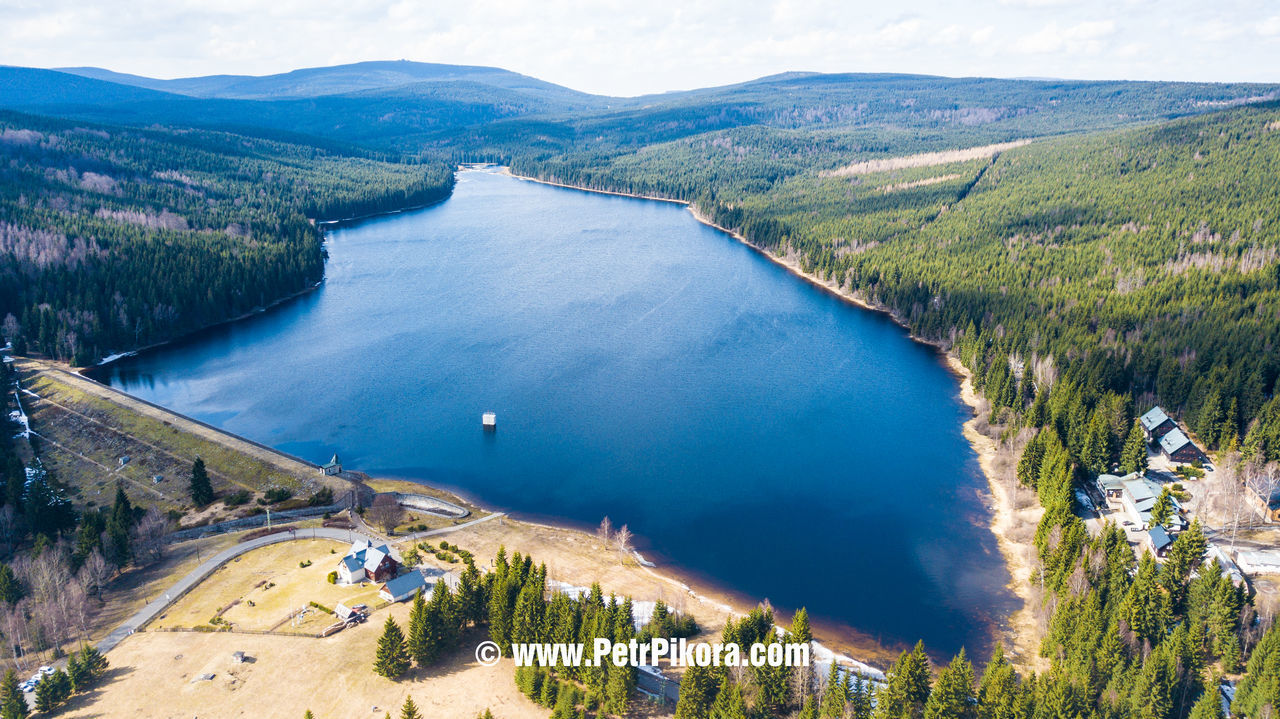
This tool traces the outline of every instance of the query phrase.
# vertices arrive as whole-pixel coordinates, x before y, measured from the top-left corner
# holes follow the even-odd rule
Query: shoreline
[[[1021,606],[1009,616],[996,641],[1003,639],[1011,662],[1026,668],[1037,668],[1038,646],[1028,630],[1034,627],[1032,587],[1029,582],[1030,566],[1024,558],[1029,544],[1016,541],[1013,535],[1018,523],[1012,493],[1002,484],[993,466],[997,451],[996,441],[976,430],[980,401],[972,386],[972,375],[957,358],[938,343],[918,336],[890,309],[869,302],[807,272],[794,260],[778,256],[756,245],[739,233],[719,225],[698,210],[693,203],[669,198],[592,189],[515,174],[506,166],[500,172],[517,179],[586,192],[660,201],[683,205],[699,223],[724,233],[800,279],[861,309],[885,315],[905,331],[911,339],[937,351],[944,367],[959,379],[960,399],[974,415],[962,425],[962,432],[976,455],[991,497],[991,520],[988,526],[994,536],[1010,575],[1009,590],[1021,601]]]

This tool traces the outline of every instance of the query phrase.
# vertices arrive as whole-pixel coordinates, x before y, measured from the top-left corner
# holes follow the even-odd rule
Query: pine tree
[[[0,719],[25,719],[29,716],[30,710],[24,696],[19,687],[17,676],[13,669],[8,669],[0,686]]]
[[[820,715],[826,719],[838,719],[843,715],[846,702],[847,693],[843,675],[839,671],[836,662],[832,660],[822,695],[820,710]]]
[[[312,712],[309,709],[305,711],[303,719],[315,719],[315,718]]]
[[[400,719],[424,719],[411,697],[407,697],[402,707],[400,715]]]
[[[886,685],[877,695],[877,702],[874,716],[878,719],[918,719],[923,716],[924,708],[930,693],[929,681],[930,677],[928,660],[922,642],[918,642],[912,651],[902,653],[889,672]]]
[[[812,697],[809,697],[803,702],[802,707],[796,719],[818,719],[818,711],[815,703]]]
[[[924,715],[926,719],[975,719],[975,701],[973,685],[973,668],[962,648],[956,657],[941,672],[926,703]]]
[[[193,503],[199,507],[204,507],[213,501],[214,495],[211,483],[204,462],[201,457],[196,457],[193,464],[190,480],[190,492]]]
[[[374,671],[385,678],[397,678],[403,675],[409,668],[410,658],[402,630],[390,616],[384,625],[384,630],[378,642]]]
[[[715,693],[718,686],[713,668],[701,666],[695,663],[687,668],[681,680],[679,697],[675,711],[675,719],[708,719],[710,708],[715,698]]]
[[[1173,515],[1173,509],[1172,496],[1168,486],[1163,486],[1151,510],[1151,517],[1150,524],[1152,528],[1159,526],[1164,527],[1168,525],[1172,519]]]
[[[132,557],[130,530],[133,524],[133,514],[132,505],[121,485],[117,482],[117,490],[114,503],[109,517],[106,523],[106,531],[109,541],[109,560],[118,567],[124,567]]]
[[[1126,439],[1121,455],[1120,470],[1123,474],[1128,474],[1145,471],[1147,467],[1147,446],[1145,434],[1139,421],[1135,420]]]
[[[86,644],[81,647],[80,656],[82,665],[87,668],[90,675],[94,680],[99,679],[104,675],[109,665],[109,663],[105,656],[95,647],[91,645]]]
[[[1016,719],[1019,689],[1019,680],[1016,672],[1006,659],[1002,645],[997,644],[985,670],[977,692],[977,702],[978,714],[985,719]]]
[[[1222,709],[1221,700],[1215,686],[1210,686],[1203,693],[1192,709],[1188,719],[1225,719]]]
[[[420,667],[428,666],[432,661],[432,649],[426,626],[427,605],[420,590],[415,594],[409,616],[408,631],[408,651],[414,662]]]
[[[721,681],[714,700],[711,706],[709,714],[712,719],[746,719],[747,711],[741,688],[738,684],[732,681],[726,676]]]
[[[89,688],[92,683],[92,679],[89,668],[88,669],[81,660],[79,652],[70,654],[68,661],[67,672],[74,692],[82,692]]]

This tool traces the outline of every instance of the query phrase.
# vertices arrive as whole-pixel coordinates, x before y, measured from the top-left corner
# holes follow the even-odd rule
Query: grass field
[[[326,575],[333,570],[349,545],[325,539],[301,539],[260,548],[236,558],[213,574],[151,624],[156,628],[178,628],[213,627],[209,620],[218,617],[233,629],[257,631],[277,630],[282,631],[319,632],[336,620],[311,608],[300,626],[292,626],[289,616],[314,602],[332,610],[339,602],[349,605],[363,603],[374,606],[380,603],[375,584],[345,586],[328,584]]]
[[[197,456],[204,459],[216,493],[221,495],[245,488],[257,496],[268,487],[285,487],[304,498],[323,486],[332,486],[337,493],[348,489],[345,481],[322,478],[310,465],[278,457],[242,442],[230,447],[232,438],[158,409],[147,407],[82,378],[70,377],[39,362],[20,360],[23,396],[41,458],[57,480],[67,487],[73,502],[84,508],[111,503],[116,483],[121,481],[135,504],[182,511],[190,508],[189,480],[192,463]],[[214,521],[243,513],[247,508],[231,509],[215,503],[208,511],[186,517],[185,522],[206,519]],[[121,465],[122,456],[130,459]]]

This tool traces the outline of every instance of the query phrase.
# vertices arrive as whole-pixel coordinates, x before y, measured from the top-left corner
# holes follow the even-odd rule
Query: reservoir
[[[582,192],[528,182],[490,171],[461,172],[453,197],[431,208],[336,226],[328,232],[326,281],[315,291],[261,314],[110,365],[97,378],[140,397],[317,463],[338,452],[349,469],[434,484],[516,514],[594,528],[604,516],[631,529],[643,554],[698,578],[787,611],[805,605],[816,620],[848,628],[894,649],[922,639],[937,656],[965,647],[983,661],[994,632],[1015,605],[982,497],[987,485],[960,427],[970,414],[936,350],[915,342],[883,315],[856,308],[799,279],[674,204]],[[492,433],[480,428],[485,411],[500,419]]]

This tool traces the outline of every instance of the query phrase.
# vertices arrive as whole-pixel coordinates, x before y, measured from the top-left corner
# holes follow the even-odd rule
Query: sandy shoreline
[[[977,456],[991,495],[992,518],[989,526],[996,539],[1011,576],[1008,588],[1021,600],[1021,607],[1010,616],[1002,634],[1011,660],[1025,668],[1034,668],[1039,664],[1033,607],[1035,602],[1030,581],[1029,542],[1019,542],[1014,535],[1017,528],[1025,523],[1019,517],[1012,493],[1001,481],[994,465],[997,453],[996,441],[977,431],[977,414],[981,408],[980,399],[973,390],[970,373],[954,355],[943,350],[937,343],[915,335],[900,318],[887,308],[873,304],[807,272],[796,261],[776,255],[752,243],[739,233],[719,225],[700,212],[692,203],[668,198],[630,193],[606,191],[544,180],[512,173],[509,168],[503,168],[503,173],[519,179],[575,190],[666,202],[684,205],[698,222],[723,232],[799,278],[860,308],[886,315],[905,330],[913,340],[937,349],[945,359],[946,367],[960,379],[960,398],[974,413],[974,417],[963,424],[962,431]]]

